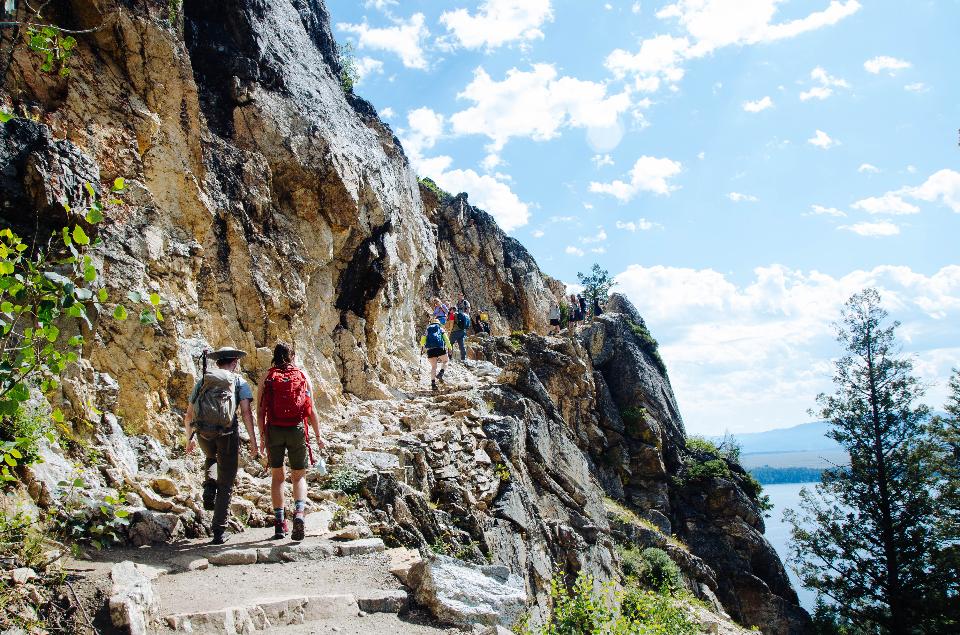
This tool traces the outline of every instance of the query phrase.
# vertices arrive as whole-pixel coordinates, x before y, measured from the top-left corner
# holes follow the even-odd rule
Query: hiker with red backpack
[[[284,492],[285,473],[283,457],[287,454],[295,504],[291,540],[302,541],[305,535],[305,523],[304,519],[307,494],[306,474],[308,453],[313,464],[313,454],[309,438],[309,432],[305,422],[309,420],[315,434],[318,448],[322,449],[326,446],[319,429],[319,418],[313,406],[311,385],[305,373],[294,364],[295,354],[290,345],[280,341],[275,346],[271,367],[261,382],[259,389],[260,399],[257,416],[258,425],[261,433],[261,448],[266,449],[272,473],[271,495],[275,518],[275,529],[274,540],[286,537],[287,526],[285,515]]]
[[[230,347],[224,347],[212,352],[204,351],[202,358],[202,376],[193,387],[184,421],[187,453],[192,453],[198,444],[205,455],[205,478],[202,497],[204,509],[213,511],[212,527],[213,537],[212,544],[219,545],[227,542],[226,522],[232,492],[238,469],[240,439],[237,412],[239,407],[249,438],[249,449],[255,460],[260,459],[254,431],[251,405],[253,394],[248,383],[239,373],[239,361],[247,353]],[[208,369],[208,359],[215,362],[216,368]]]
[[[443,383],[443,377],[449,358],[448,351],[452,348],[449,337],[439,319],[434,319],[427,327],[425,333],[421,338],[421,355],[425,349],[431,368],[431,385],[433,390],[437,391],[437,381]],[[441,368],[438,373],[438,362]]]

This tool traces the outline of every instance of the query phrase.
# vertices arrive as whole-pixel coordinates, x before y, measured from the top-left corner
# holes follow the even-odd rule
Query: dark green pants
[[[198,433],[197,438],[198,443],[205,456],[205,486],[209,483],[215,483],[217,490],[212,525],[213,535],[220,535],[225,531],[227,518],[233,489],[238,469],[239,447],[239,434],[236,428],[230,433],[221,435],[211,439],[206,439]]]

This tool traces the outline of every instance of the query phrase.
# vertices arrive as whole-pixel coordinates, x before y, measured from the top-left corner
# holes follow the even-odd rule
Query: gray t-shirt
[[[244,400],[253,400],[253,393],[249,384],[242,376],[235,374],[236,379],[235,390],[236,401],[238,405]],[[194,405],[199,395],[199,391],[202,384],[202,377],[195,385],[191,393],[189,402]],[[238,424],[238,416],[235,412],[234,417],[234,425]]]

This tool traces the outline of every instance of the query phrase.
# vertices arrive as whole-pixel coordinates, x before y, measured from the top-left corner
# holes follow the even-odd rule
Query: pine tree
[[[835,394],[818,396],[819,414],[832,425],[829,435],[849,453],[850,465],[826,470],[814,491],[801,490],[800,513],[789,510],[786,516],[792,527],[792,545],[803,585],[832,600],[841,623],[854,625],[865,632],[905,633],[928,632],[938,577],[932,563],[937,547],[933,490],[936,482],[935,449],[926,428],[930,409],[916,403],[924,390],[912,373],[911,360],[900,356],[895,335],[898,321],[886,326],[887,314],[881,307],[879,292],[868,288],[847,300],[836,332],[847,353],[836,362]]]
[[[949,383],[950,393],[945,407],[946,416],[934,418],[931,427],[932,434],[937,450],[936,462],[938,479],[936,508],[937,514],[938,550],[935,556],[935,569],[943,583],[939,588],[941,594],[938,621],[936,633],[960,633],[960,370],[954,369]]]

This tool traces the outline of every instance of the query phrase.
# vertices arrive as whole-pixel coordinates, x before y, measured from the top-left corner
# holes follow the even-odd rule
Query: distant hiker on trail
[[[433,299],[433,310],[432,314],[434,318],[438,320],[441,325],[446,324],[449,313],[449,307],[445,304],[441,302],[439,298],[435,297]]]
[[[450,338],[451,342],[457,344],[460,350],[461,360],[466,366],[467,356],[465,346],[465,342],[467,334],[467,330],[471,325],[471,320],[467,311],[463,310],[458,303],[458,307],[455,316],[453,329]],[[469,303],[463,299],[462,301],[469,307]]]
[[[489,315],[486,310],[481,308],[479,312],[474,319],[474,330],[476,334],[484,334],[482,333],[490,334]]]
[[[580,321],[586,320],[587,316],[587,304],[584,298],[581,294],[576,294],[577,305],[579,309]]]
[[[439,320],[437,318],[427,326],[425,334],[421,338],[420,342],[422,351],[425,350],[431,366],[431,386],[433,390],[437,390],[437,381],[444,382],[443,377],[449,358],[448,352],[452,347],[449,338]],[[440,366],[439,372],[437,371],[438,361]]]
[[[592,313],[593,317],[599,316],[603,314],[603,310],[599,301],[599,298],[593,298]]]
[[[559,304],[555,301],[552,301],[549,316],[549,320],[551,328],[549,335],[555,335],[560,333],[561,312]]]
[[[452,333],[455,325],[456,313],[457,309],[455,304],[448,300],[445,304],[448,308],[448,312],[447,321],[444,326],[448,334]]]
[[[290,475],[295,503],[295,511],[291,540],[302,541],[305,535],[304,515],[307,496],[307,487],[305,475],[308,453],[313,464],[313,458],[308,429],[305,423],[308,418],[316,437],[318,449],[323,449],[325,445],[319,426],[319,418],[313,406],[311,384],[305,373],[294,364],[295,354],[290,345],[278,341],[273,352],[272,366],[261,382],[259,389],[260,399],[257,416],[258,425],[261,433],[261,446],[268,451],[269,464],[272,470],[271,496],[275,518],[273,539],[285,538],[287,528],[284,499],[284,454],[289,456]]]
[[[584,320],[583,312],[575,294],[571,294],[569,298],[570,302],[570,315],[568,323],[568,332],[572,337],[576,331],[577,324]]]
[[[205,480],[203,486],[203,507],[214,511],[212,523],[213,545],[223,544],[229,536],[226,531],[226,520],[238,467],[240,439],[237,412],[239,406],[249,438],[249,450],[255,459],[259,459],[251,406],[253,396],[249,383],[238,374],[239,360],[247,353],[230,347],[223,347],[213,352],[203,351],[202,376],[193,387],[184,421],[187,452],[191,454],[198,443],[205,456]],[[208,358],[216,363],[216,368],[207,369]]]
[[[470,314],[471,309],[471,305],[469,301],[465,297],[463,293],[460,293],[456,308],[460,311],[468,315]]]

